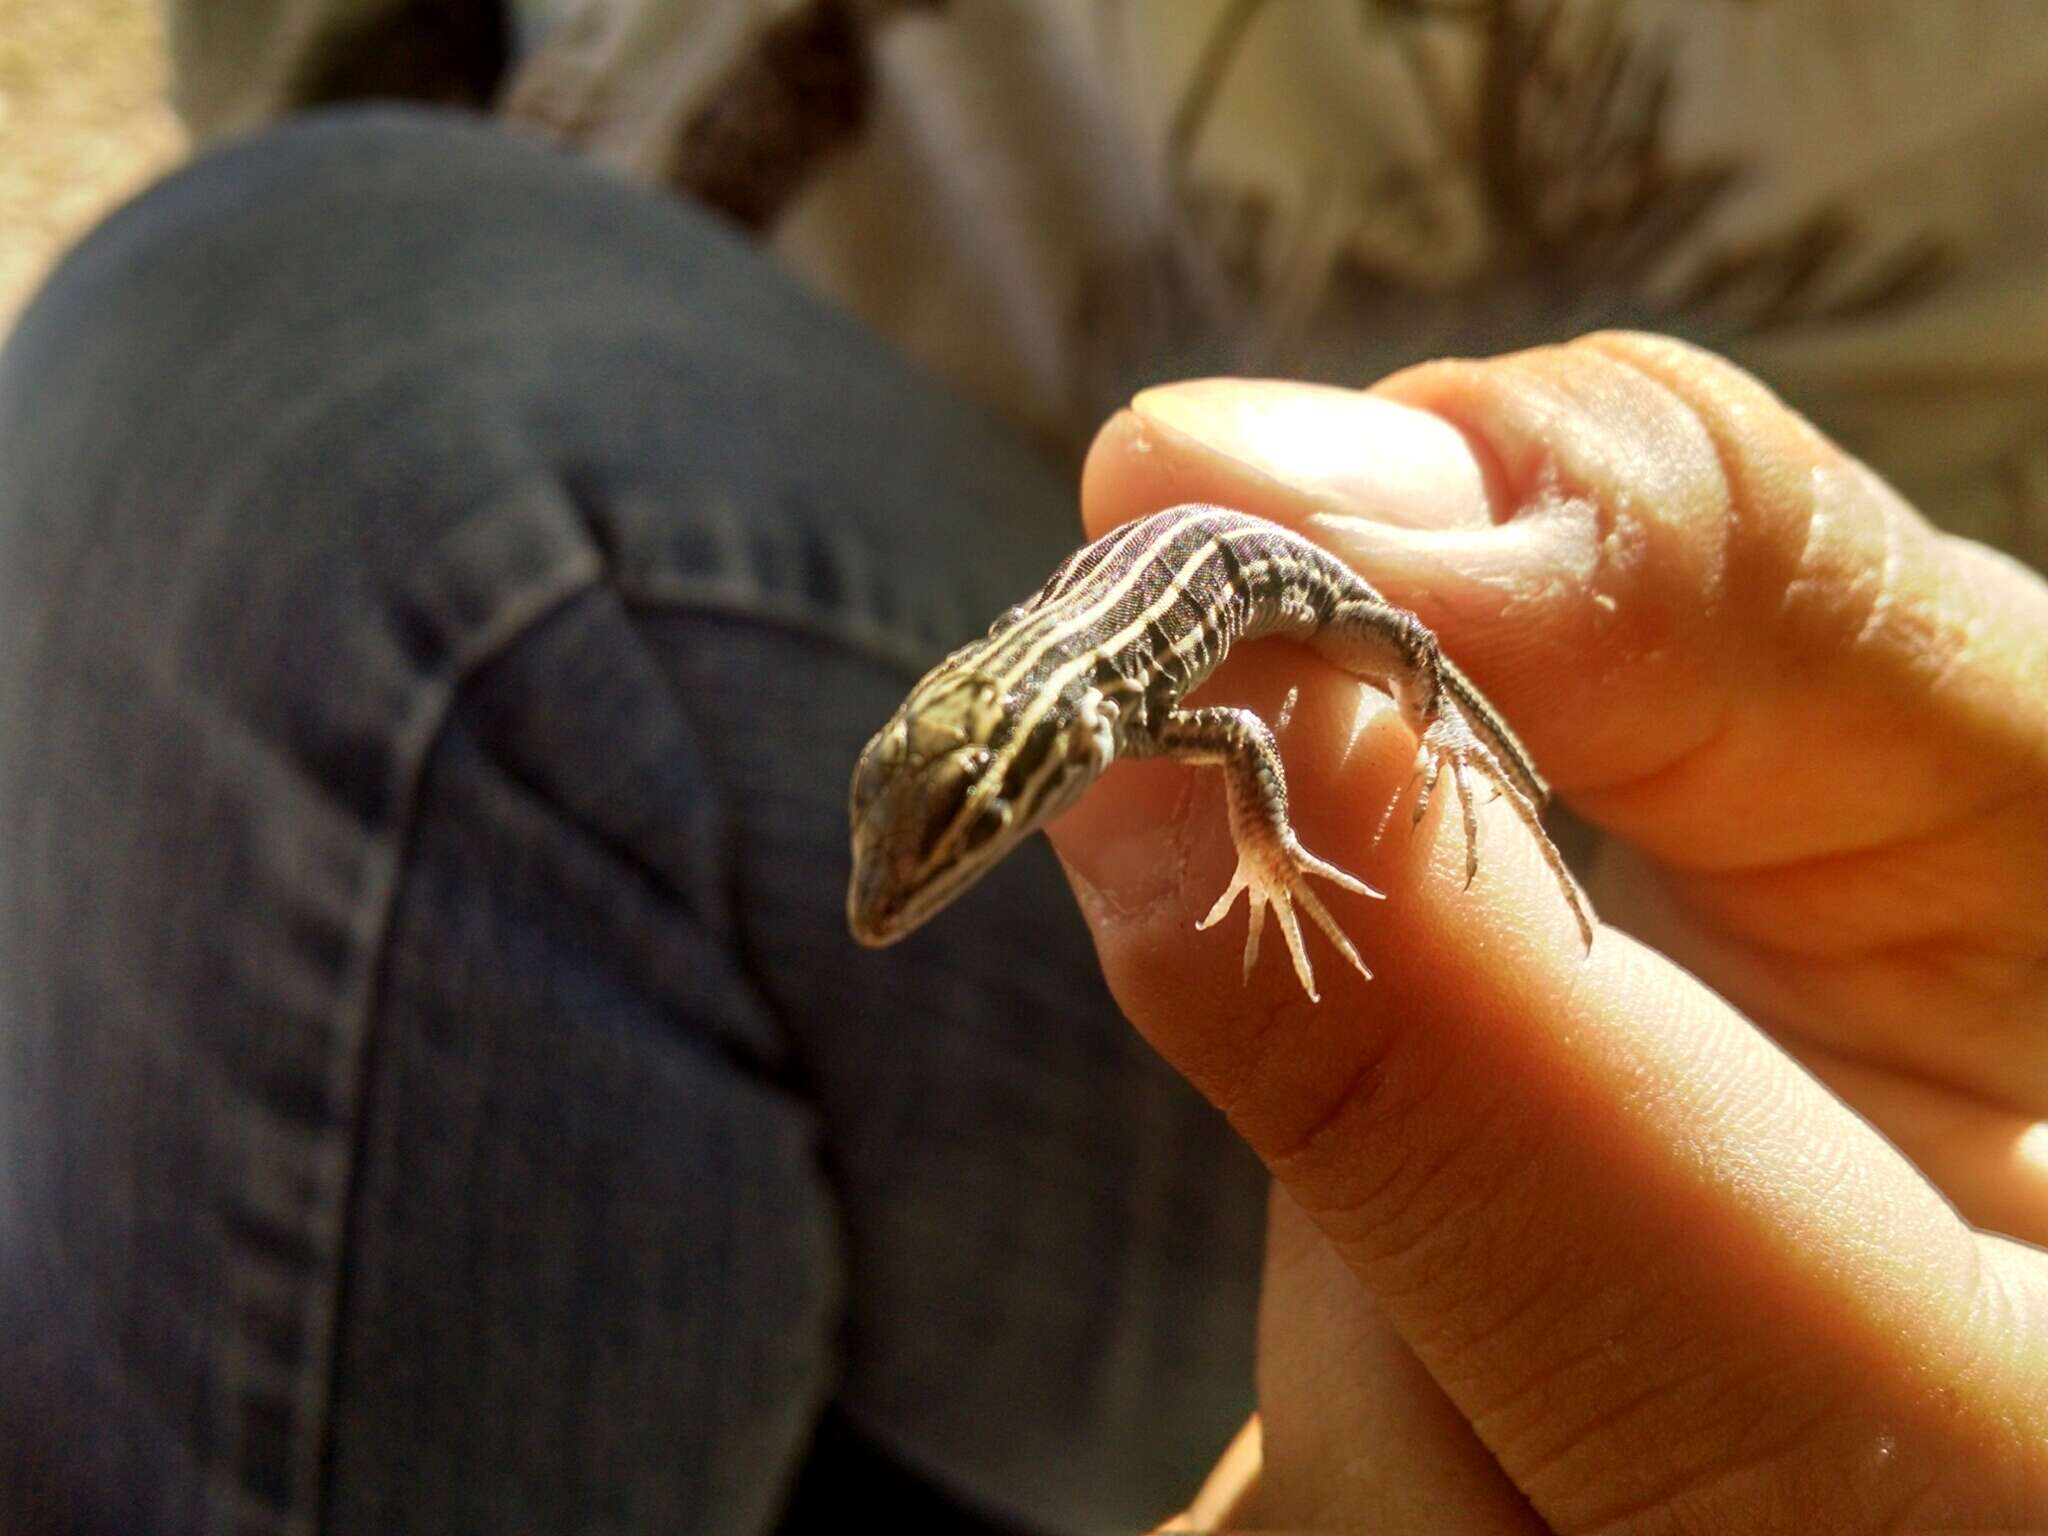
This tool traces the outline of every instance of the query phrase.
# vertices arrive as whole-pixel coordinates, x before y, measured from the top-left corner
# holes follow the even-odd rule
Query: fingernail
[[[1284,381],[1204,379],[1147,389],[1134,399],[1131,410],[1155,428],[1176,434],[1314,499],[1326,513],[1415,528],[1486,527],[1493,523],[1485,472],[1465,436],[1436,415],[1350,389]]]

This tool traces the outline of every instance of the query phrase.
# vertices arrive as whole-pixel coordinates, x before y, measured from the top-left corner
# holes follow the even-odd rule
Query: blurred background
[[[0,334],[4,334],[50,263],[106,210],[179,156],[184,142],[180,127],[165,101],[166,57],[161,17],[151,0],[0,0]]]

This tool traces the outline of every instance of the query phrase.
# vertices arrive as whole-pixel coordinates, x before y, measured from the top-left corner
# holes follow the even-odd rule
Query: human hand
[[[1214,381],[1150,392],[1104,427],[1083,477],[1088,535],[1164,505],[1206,499],[1269,517],[1312,536],[1425,621],[1507,717],[1571,808],[1609,834],[1591,886],[1606,927],[1588,955],[1529,838],[1502,805],[1483,805],[1478,879],[1467,890],[1455,811],[1365,851],[1414,749],[1391,705],[1300,651],[1247,647],[1203,691],[1275,718],[1292,682],[1302,689],[1281,742],[1302,841],[1391,894],[1379,904],[1326,893],[1376,979],[1331,964],[1319,1007],[1271,956],[1241,985],[1237,942],[1193,928],[1234,865],[1220,783],[1167,763],[1122,764],[1053,829],[1119,1002],[1156,1049],[1221,1108],[1277,1179],[1259,1352],[1263,1469],[1229,1515],[1232,1526],[1401,1530],[1813,1531],[2048,1527],[2048,1254],[1995,1235],[2048,1242],[2048,587],[2002,556],[1937,534],[1880,482],[1726,362],[1662,338],[1609,334],[1488,362],[1427,364],[1365,393]]]

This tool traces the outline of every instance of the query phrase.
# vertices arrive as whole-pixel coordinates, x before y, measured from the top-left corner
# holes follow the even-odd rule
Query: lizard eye
[[[959,747],[988,744],[999,731],[1003,720],[1002,699],[996,680],[977,671],[943,681],[920,696],[908,710],[911,757],[921,760],[937,760]]]
[[[982,805],[976,817],[972,839],[978,844],[998,836],[1010,826],[1014,817],[1014,810],[1010,802],[991,796]]]
[[[955,749],[931,765],[927,779],[926,800],[921,812],[920,858],[928,858],[960,819],[970,793],[990,759],[990,752],[979,745]]]
[[[958,722],[950,717],[927,712],[916,717],[913,722],[915,734],[915,754],[921,760],[937,760],[961,746],[966,737]]]

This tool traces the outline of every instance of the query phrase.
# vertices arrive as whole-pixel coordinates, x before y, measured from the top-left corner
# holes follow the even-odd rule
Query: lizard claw
[[[1325,934],[1340,954],[1368,980],[1372,974],[1305,878],[1312,874],[1359,895],[1381,899],[1383,894],[1335,866],[1315,857],[1291,839],[1269,854],[1240,844],[1237,867],[1229,884],[1207,915],[1195,925],[1205,931],[1229,913],[1240,893],[1247,894],[1249,913],[1243,972],[1248,981],[1258,956],[1266,911],[1270,904],[1280,925],[1297,977],[1311,1001],[1320,1001],[1295,910],[1297,904]]]
[[[1454,710],[1447,709],[1426,729],[1417,753],[1416,776],[1423,780],[1414,819],[1419,822],[1444,767],[1449,766],[1461,807],[1466,853],[1465,887],[1469,889],[1477,870],[1477,818],[1470,774],[1476,773],[1493,788],[1496,798],[1505,799],[1532,834],[1550,872],[1562,888],[1588,951],[1594,938],[1583,896],[1542,824],[1540,809],[1506,771],[1499,759]]]

